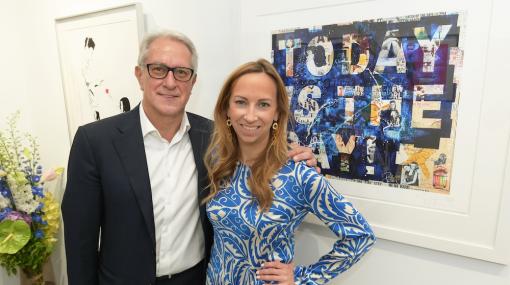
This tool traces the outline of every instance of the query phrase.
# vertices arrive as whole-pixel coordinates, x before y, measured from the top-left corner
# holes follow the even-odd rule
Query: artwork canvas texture
[[[272,32],[272,60],[285,83],[290,101],[292,118],[289,127],[289,141],[312,147],[317,156],[323,174],[331,178],[342,179],[363,183],[446,194],[450,194],[457,113],[460,96],[459,87],[463,56],[462,39],[463,15],[456,13],[436,13],[291,29]]]

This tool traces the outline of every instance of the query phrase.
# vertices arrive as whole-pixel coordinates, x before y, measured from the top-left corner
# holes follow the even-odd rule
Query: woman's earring
[[[230,119],[230,118],[227,117],[226,124],[228,128],[227,132],[227,136],[229,140],[232,140],[232,128],[231,130],[232,123]]]
[[[274,145],[275,142],[277,138],[278,123],[275,120],[272,125],[273,134],[272,139],[271,146]]]

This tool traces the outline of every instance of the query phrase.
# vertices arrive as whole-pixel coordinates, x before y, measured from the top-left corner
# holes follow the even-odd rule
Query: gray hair
[[[185,35],[179,32],[170,30],[163,30],[145,35],[145,36],[140,44],[139,50],[138,61],[138,65],[143,68],[147,57],[150,44],[157,39],[161,38],[165,38],[179,42],[183,44],[187,47],[191,54],[191,67],[197,74],[198,64],[198,55],[195,46],[191,40]]]

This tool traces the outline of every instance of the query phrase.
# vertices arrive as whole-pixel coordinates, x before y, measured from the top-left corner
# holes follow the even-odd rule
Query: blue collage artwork
[[[463,55],[461,31],[463,19],[463,14],[437,13],[309,27],[273,32],[272,39],[272,59],[287,88],[291,106],[291,121],[289,127],[289,140],[311,147],[316,154],[323,174],[329,177],[424,191],[449,194],[459,95],[459,78]]]

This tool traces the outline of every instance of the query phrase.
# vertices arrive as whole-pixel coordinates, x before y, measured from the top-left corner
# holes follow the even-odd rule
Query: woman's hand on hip
[[[267,282],[266,284],[270,284],[271,281],[276,281],[271,284],[294,285],[294,267],[293,263],[288,264],[278,261],[265,262],[260,270],[257,271],[257,279]]]

